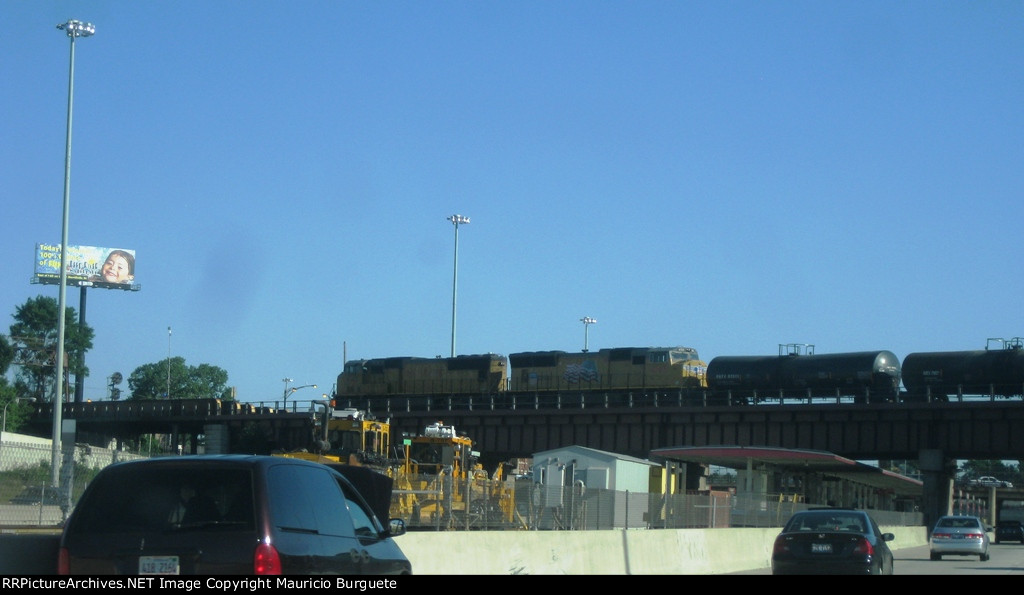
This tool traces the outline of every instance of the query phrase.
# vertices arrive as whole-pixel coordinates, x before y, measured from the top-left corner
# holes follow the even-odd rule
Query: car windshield
[[[863,515],[849,512],[821,511],[801,514],[794,517],[786,528],[787,531],[836,531],[865,532],[867,528],[864,522]]]

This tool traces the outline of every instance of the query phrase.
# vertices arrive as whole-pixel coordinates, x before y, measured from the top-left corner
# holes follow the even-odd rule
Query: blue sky
[[[295,398],[329,392],[346,359],[450,354],[455,213],[472,218],[459,231],[456,353],[583,349],[585,315],[598,319],[589,329],[589,348],[692,345],[702,356],[776,354],[780,343],[810,343],[818,353],[887,349],[897,353],[984,348],[987,338],[1024,336],[1020,238],[1024,191],[1024,3],[907,1],[495,2],[205,1],[143,2],[93,0],[3,3],[5,34],[0,37],[0,199],[5,214],[0,332],[7,333],[15,308],[36,295],[58,296],[56,286],[30,285],[36,243],[60,243],[70,41],[55,26],[72,18],[94,23],[96,35],[76,42],[69,244],[135,249],[140,292],[89,290],[86,317],[96,334],[84,397],[104,399],[106,376],[174,356],[223,367],[244,401],[279,399],[287,376],[295,385],[318,383]],[[70,288],[67,304],[78,309],[79,289]]]

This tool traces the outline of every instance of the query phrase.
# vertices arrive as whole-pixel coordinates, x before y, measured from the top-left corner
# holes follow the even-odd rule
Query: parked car
[[[90,483],[71,514],[61,536],[58,563],[59,574],[193,574],[216,575],[241,574],[412,574],[412,565],[392,538],[405,533],[404,521],[393,519],[385,530],[367,501],[346,477],[323,464],[285,457],[241,455],[198,455],[123,462],[105,467]]]
[[[1024,525],[1018,520],[1005,520],[997,523],[995,531],[995,543],[997,544],[1008,541],[1018,541],[1024,544]]]
[[[964,515],[942,516],[936,523],[929,538],[930,554],[931,560],[936,561],[941,560],[944,555],[956,555],[979,556],[980,561],[989,561],[989,538],[987,532],[993,529],[985,525],[979,517]]]
[[[874,519],[864,510],[840,508],[815,508],[794,513],[775,540],[771,558],[772,574],[848,574],[891,575],[894,571],[894,558],[888,543],[894,539],[893,533],[882,533]]]
[[[969,481],[969,486],[1005,488],[1012,488],[1013,486],[1012,482],[1000,480],[992,476],[983,476]]]

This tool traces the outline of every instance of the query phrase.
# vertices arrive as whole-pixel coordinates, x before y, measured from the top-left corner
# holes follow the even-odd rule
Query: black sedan
[[[894,574],[893,555],[887,543],[895,538],[892,533],[882,533],[874,520],[864,510],[835,508],[817,508],[795,513],[788,521],[774,543],[771,561],[772,574]]]
[[[1008,541],[1017,541],[1024,544],[1024,526],[1019,520],[1005,520],[997,523],[995,534],[995,543],[997,544]]]

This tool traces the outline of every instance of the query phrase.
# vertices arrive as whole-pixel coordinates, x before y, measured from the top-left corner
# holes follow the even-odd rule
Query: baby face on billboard
[[[100,271],[100,275],[104,281],[111,283],[125,283],[130,282],[133,278],[133,266],[126,254],[114,251],[110,254],[102,266]]]

